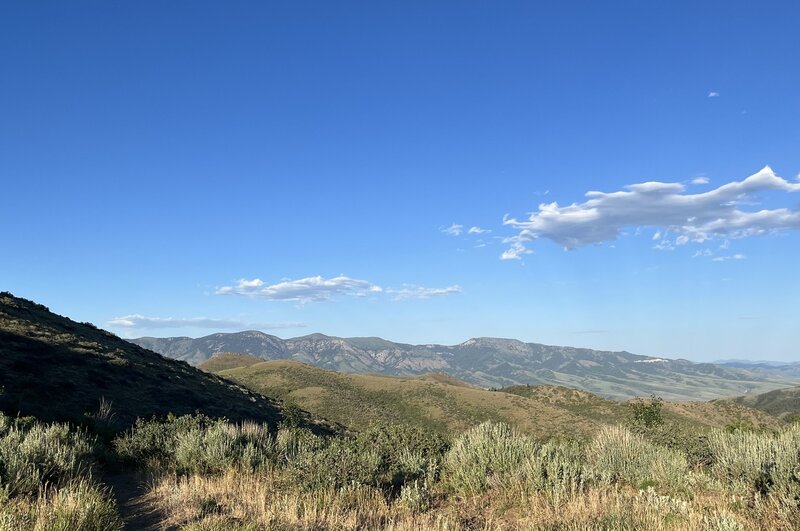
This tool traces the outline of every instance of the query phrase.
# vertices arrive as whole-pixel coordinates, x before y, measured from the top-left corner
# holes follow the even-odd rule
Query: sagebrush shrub
[[[139,420],[132,430],[117,438],[114,442],[117,452],[121,459],[130,463],[175,471],[179,473],[218,473],[232,467],[238,467],[254,470],[266,466],[275,459],[276,443],[267,426],[254,423],[235,425],[222,420],[213,420],[200,414],[159,421],[155,420]]]
[[[718,478],[731,482],[740,482],[762,495],[772,495],[784,500],[788,500],[796,506],[800,503],[800,425],[792,424],[776,434],[747,431],[733,431],[715,430],[708,436],[713,458],[713,471]]]
[[[444,454],[448,446],[446,439],[439,434],[422,428],[400,425],[376,425],[357,435],[356,443],[365,451],[375,452],[380,462],[378,482],[381,486],[399,490],[406,483],[420,480],[434,480]]]
[[[293,481],[304,489],[308,490],[330,488],[338,489],[360,485],[369,486],[376,486],[380,483],[381,461],[379,454],[373,449],[363,448],[355,438],[345,437],[329,438],[323,447],[297,453],[288,463],[288,472]]]
[[[113,442],[114,446],[119,457],[124,461],[134,464],[162,467],[174,466],[174,458],[179,435],[193,430],[203,428],[214,421],[203,415],[186,415],[179,417],[170,417],[164,420],[152,419],[137,419],[132,429],[117,437]]]
[[[508,486],[517,475],[530,456],[535,452],[537,445],[532,439],[519,433],[508,425],[503,423],[485,422],[469,430],[456,438],[444,459],[443,468],[447,483],[453,490],[461,494],[476,494],[484,492],[494,486],[501,487]]]
[[[650,443],[642,437],[621,426],[603,427],[586,450],[587,462],[591,469],[591,474],[596,481],[609,484],[622,481],[634,486],[659,485],[675,488],[685,487],[688,476],[688,464],[684,454]]]
[[[520,470],[521,487],[527,491],[541,492],[557,503],[561,500],[575,495],[583,491],[586,485],[585,468],[584,464],[585,460],[582,449],[576,443],[564,442],[548,442],[538,447],[528,456]]]
[[[7,496],[28,495],[35,495],[40,488],[46,485],[61,485],[89,473],[93,460],[95,440],[82,431],[71,430],[67,424],[46,424],[35,423],[21,427],[1,415],[4,420],[0,421],[0,488]]]

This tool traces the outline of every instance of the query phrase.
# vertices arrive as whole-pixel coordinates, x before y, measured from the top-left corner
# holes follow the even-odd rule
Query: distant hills
[[[426,427],[444,433],[457,433],[486,420],[503,421],[516,426],[522,431],[540,437],[566,436],[590,437],[603,425],[626,422],[631,414],[626,403],[603,398],[587,392],[559,386],[517,386],[493,391],[476,388],[443,373],[431,373],[419,376],[394,376],[338,373],[290,360],[265,361],[250,355],[224,353],[216,355],[199,366],[203,369],[215,372],[255,391],[295,403],[314,414],[337,422],[354,430],[362,430],[376,422],[388,422]],[[664,402],[664,415],[667,421],[688,428],[704,429],[723,426],[735,421],[746,420],[756,426],[777,427],[781,422],[765,414],[738,404],[721,402]]]
[[[192,367],[186,363],[167,358],[121,339],[88,323],[79,323],[51,312],[44,306],[2,291],[0,297],[0,411],[10,415],[35,416],[42,420],[77,421],[98,410],[101,400],[111,404],[115,420],[121,428],[129,425],[135,418],[172,413],[177,415],[201,412],[211,416],[240,420],[264,421],[274,426],[283,419],[283,405],[278,401]]]
[[[767,374],[775,374],[793,378],[800,378],[800,362],[761,361],[741,360],[735,358],[730,360],[721,360],[714,363],[729,367],[740,368]]]
[[[186,337],[160,338],[146,337],[130,340],[134,343],[165,355],[197,365],[222,352],[248,354],[264,360],[292,360],[339,372],[411,376],[434,372],[443,372],[472,385],[484,388],[498,388],[516,385],[559,385],[586,390],[605,397],[622,399],[655,394],[670,400],[707,400],[768,391],[800,384],[800,376],[739,367],[644,356],[625,352],[615,352],[527,343],[511,339],[474,338],[457,345],[415,345],[391,342],[380,338],[343,338],[314,334],[285,340],[256,330],[236,333],[218,333],[196,339]]]
[[[765,393],[751,395],[747,395],[725,400],[727,402],[734,403],[758,410],[773,416],[788,420],[796,418],[800,415],[800,387],[793,387],[770,391]]]

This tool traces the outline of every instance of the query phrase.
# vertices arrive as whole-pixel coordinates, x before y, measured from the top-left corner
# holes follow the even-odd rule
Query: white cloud
[[[287,280],[271,285],[265,285],[261,279],[248,280],[244,279],[240,280],[233,286],[224,286],[217,289],[214,294],[223,295],[231,294],[273,300],[304,302],[323,301],[341,295],[362,296],[383,291],[381,287],[364,280],[354,279],[342,275],[327,279],[320,276],[310,277],[294,280]]]
[[[190,318],[158,317],[149,317],[137,314],[113,318],[107,322],[109,326],[130,329],[184,328],[188,327],[210,329],[273,329],[305,327],[304,323],[297,322],[269,323],[250,322],[240,320],[220,319],[201,317]]]
[[[702,185],[707,184],[710,182],[709,178],[704,176],[694,178],[691,182],[692,184],[697,185]]]
[[[337,277],[326,279],[320,276],[306,278],[295,280],[286,280],[273,285],[266,285],[259,279],[248,280],[244,279],[238,281],[235,286],[225,286],[217,289],[214,294],[223,295],[234,294],[269,300],[292,301],[304,303],[330,300],[338,296],[347,296],[362,297],[372,294],[379,294],[384,293],[391,296],[393,300],[425,299],[459,293],[463,290],[457,285],[441,288],[434,288],[405,284],[401,288],[382,287],[363,280],[353,279],[342,275]]]
[[[693,258],[700,257],[709,257],[713,254],[711,250],[706,248],[706,249],[699,250],[694,253]]]
[[[524,255],[528,254],[532,254],[532,251],[524,246],[524,244],[519,241],[515,240],[516,236],[503,241],[506,243],[512,243],[511,247],[503,252],[500,257],[501,260],[521,260]]]
[[[653,248],[658,250],[667,251],[671,251],[675,250],[675,246],[672,240],[667,239],[663,239],[657,243]]]
[[[483,229],[479,227],[475,226],[473,226],[468,230],[468,234],[480,234],[489,233],[492,231],[489,229]]]
[[[742,206],[755,204],[755,195],[763,191],[800,192],[800,183],[791,183],[775,175],[770,167],[765,168],[741,181],[730,182],[712,190],[695,194],[685,193],[685,185],[677,183],[647,182],[626,186],[624,190],[609,193],[594,191],[586,193],[587,201],[560,207],[557,202],[543,203],[527,219],[519,220],[506,216],[502,223],[517,230],[517,234],[503,241],[512,245],[500,258],[505,259],[517,259],[528,250],[524,244],[542,238],[548,239],[568,249],[616,240],[625,227],[649,227],[676,234],[676,245],[713,239],[735,239],[767,234],[780,230],[800,229],[800,211],[787,208],[752,210],[740,210]]]
[[[458,236],[462,234],[463,230],[463,225],[454,223],[448,227],[440,228],[440,231],[450,236]]]
[[[708,98],[712,98],[719,97],[720,95],[720,93],[715,91],[710,91],[707,96]]]
[[[398,289],[387,289],[386,292],[392,295],[394,300],[401,301],[415,299],[426,299],[457,294],[462,292],[462,288],[458,285],[441,288],[432,288],[408,285]]]
[[[737,254],[726,256],[722,256],[716,257],[712,259],[713,261],[718,262],[733,260],[742,260],[746,259],[746,256],[742,254]]]

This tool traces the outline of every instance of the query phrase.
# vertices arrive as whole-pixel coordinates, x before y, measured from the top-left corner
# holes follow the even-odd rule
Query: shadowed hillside
[[[88,323],[79,323],[53,313],[43,306],[3,291],[0,297],[0,410],[10,415],[32,415],[44,420],[78,420],[84,413],[97,411],[101,399],[111,403],[117,419],[123,427],[137,418],[172,413],[179,415],[199,411],[210,416],[223,416],[233,420],[251,419],[266,422],[274,427],[282,418],[282,408],[279,402],[194,368],[185,363],[170,359],[127,342]]]
[[[542,437],[557,435],[589,436],[603,425],[625,422],[630,413],[627,403],[606,399],[580,390],[551,386],[520,386],[493,391],[476,388],[449,376],[436,373],[415,377],[336,373],[293,361],[283,360],[254,363],[258,360],[251,356],[224,354],[201,365],[204,370],[219,369],[219,374],[259,392],[297,403],[301,408],[359,431],[376,422],[391,422],[426,427],[445,433],[456,433],[487,420],[508,422],[531,434]],[[723,426],[735,420],[745,418],[757,426],[777,426],[777,421],[757,411],[739,405],[693,402],[664,404],[664,414],[668,420],[696,427]]]

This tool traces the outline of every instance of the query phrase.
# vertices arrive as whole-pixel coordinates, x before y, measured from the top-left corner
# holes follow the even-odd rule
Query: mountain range
[[[187,337],[157,338],[147,336],[129,341],[166,356],[197,365],[222,352],[247,354],[266,360],[292,360],[339,372],[413,376],[433,372],[443,372],[477,387],[497,388],[515,385],[560,385],[586,390],[605,397],[621,399],[655,394],[670,400],[706,400],[767,391],[800,384],[800,376],[753,369],[646,356],[620,351],[616,352],[528,343],[512,339],[490,338],[474,338],[457,345],[414,345],[394,342],[374,337],[345,338],[314,334],[285,340],[259,331],[246,331],[235,333],[218,333],[195,339]]]

